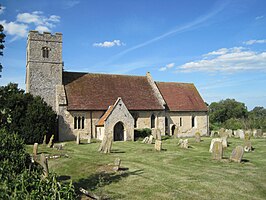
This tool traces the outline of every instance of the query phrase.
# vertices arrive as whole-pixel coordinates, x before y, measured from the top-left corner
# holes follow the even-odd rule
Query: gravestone
[[[48,148],[52,148],[53,145],[54,135],[52,135],[47,146]]]
[[[90,144],[91,142],[91,135],[89,133],[87,136],[87,143]]]
[[[160,151],[162,150],[162,141],[160,140],[155,140],[155,150]]]
[[[237,133],[240,139],[244,139],[245,137],[244,131],[240,129],[236,131],[238,132]]]
[[[227,146],[227,142],[228,136],[223,136],[225,137],[221,137],[221,140],[223,148],[227,148],[228,144]]]
[[[257,129],[257,137],[262,137],[263,133],[262,135],[262,129]]]
[[[233,134],[233,131],[230,129],[226,129],[225,131],[227,135],[227,136],[231,138]]]
[[[237,146],[235,149],[234,148],[230,157],[230,160],[235,162],[239,162],[240,163],[243,157],[244,152],[244,148],[241,146]]]
[[[78,131],[76,138],[76,144],[78,144],[79,146],[80,142],[80,133]]]
[[[181,149],[182,148],[188,149],[188,139],[183,139],[185,140],[181,139],[180,138],[178,145],[180,145]]]
[[[148,143],[149,139],[149,137],[145,137],[142,142],[142,143],[146,143],[144,144]]]
[[[41,154],[40,159],[40,164],[43,168],[43,171],[44,177],[48,177],[49,174],[48,163],[47,159],[44,154]]]
[[[43,143],[41,144],[46,145],[46,135],[44,135]]]
[[[149,137],[148,144],[152,144],[153,140],[153,135],[150,135]]]
[[[225,137],[227,135],[224,128],[221,128],[219,131],[219,136],[221,137]]]
[[[212,153],[213,151],[213,146],[215,142],[221,142],[222,144],[223,139],[221,138],[213,138],[210,145],[209,152]]]
[[[214,137],[215,131],[212,130],[211,133],[210,137]]]
[[[245,139],[244,143],[243,147],[244,145],[244,150],[245,152],[249,152],[252,151],[252,147],[251,142],[250,140],[246,140]]]
[[[34,143],[33,148],[33,154],[34,158],[36,158],[36,157],[38,153],[38,143]],[[34,160],[35,160],[35,159],[34,159]]]
[[[160,129],[154,128],[152,128],[152,134],[153,138],[157,140],[161,140],[161,133]]]
[[[198,144],[201,140],[201,136],[200,132],[196,132],[195,135],[195,140]]]
[[[221,160],[223,156],[223,147],[221,142],[217,141],[215,142],[214,142],[212,150],[212,158],[216,160]]]
[[[116,171],[118,171],[120,168],[121,163],[121,159],[120,158],[116,158],[114,162],[114,166],[115,165],[113,169]]]
[[[112,134],[108,133],[110,134],[106,133],[106,135],[105,133],[99,149],[98,150],[98,151],[106,154],[106,153],[110,153],[111,151],[112,143],[113,139]]]
[[[54,148],[58,150],[58,151],[63,149],[64,144],[54,144],[53,147]]]

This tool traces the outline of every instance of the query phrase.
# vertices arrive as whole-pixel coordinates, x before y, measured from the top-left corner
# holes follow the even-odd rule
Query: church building
[[[112,134],[114,141],[121,141],[134,140],[134,130],[146,128],[157,129],[163,135],[174,135],[177,137],[192,137],[197,131],[204,135],[208,135],[208,109],[194,85],[190,83],[168,82],[155,82],[149,72],[142,76],[69,72],[63,70],[62,51],[62,33],[57,33],[53,34],[45,32],[42,34],[36,31],[30,31],[28,36],[27,45],[26,74],[26,91],[34,95],[39,95],[51,106],[58,116],[58,135],[60,141],[71,140],[75,139],[78,133],[81,138],[93,138],[102,139],[105,134]]]

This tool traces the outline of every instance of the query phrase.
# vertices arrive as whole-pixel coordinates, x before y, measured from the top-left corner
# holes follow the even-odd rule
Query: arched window
[[[77,117],[74,117],[74,129],[77,129]]]
[[[48,58],[49,56],[49,50],[51,50],[47,47],[43,47],[42,50],[42,54],[43,58]]]
[[[192,116],[191,121],[192,127],[195,127],[195,116]]]
[[[138,117],[136,115],[134,118],[134,128],[137,128],[137,123]]]
[[[165,117],[165,131],[168,135],[168,119],[169,118]]]
[[[155,128],[155,117],[153,113],[151,116],[151,128]]]
[[[81,121],[81,118],[79,116],[78,119],[78,129],[80,129],[81,122],[80,124]]]
[[[180,122],[179,123],[180,127],[181,127],[183,123],[182,122],[182,117],[180,117]]]
[[[82,116],[81,127],[83,130],[84,128],[85,118],[83,117]]]

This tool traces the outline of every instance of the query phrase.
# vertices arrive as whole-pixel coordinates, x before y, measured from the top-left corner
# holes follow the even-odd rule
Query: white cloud
[[[112,41],[107,41],[100,43],[94,43],[93,46],[96,47],[102,47],[109,48],[115,46],[124,46],[126,45],[119,40],[114,40]]]
[[[263,40],[249,40],[242,43],[246,45],[260,44],[266,43],[266,39],[261,39]]]
[[[78,0],[66,0],[64,3],[64,7],[68,9],[69,8],[71,8],[75,6],[81,2]]]
[[[223,54],[216,54],[216,56],[206,57],[201,60],[189,62],[177,67],[178,71],[185,72],[199,71],[212,72],[227,72],[248,71],[254,70],[261,71],[266,71],[266,52],[259,52],[251,51],[242,47],[235,47],[231,48],[224,48]],[[211,51],[210,53],[203,55],[204,56],[209,55],[213,55]]]
[[[255,20],[259,20],[264,18],[264,16],[262,14],[261,16],[257,16],[255,19]]]
[[[175,63],[171,63],[167,64],[167,65],[160,68],[159,67],[159,71],[166,71],[166,70],[174,67]]]
[[[40,32],[51,32],[51,29],[55,27],[58,22],[59,24],[60,20],[60,16],[55,15],[45,16],[43,12],[41,11],[33,11],[35,12],[27,13],[19,13],[16,18],[16,21],[12,22],[1,21],[1,25],[2,23],[4,27],[4,29],[8,35],[15,36],[10,40],[13,41],[20,38],[26,37],[29,30],[30,29],[36,30]]]
[[[0,21],[0,22],[4,27],[4,31],[9,35],[19,37],[26,37],[27,35],[28,30],[28,26],[24,24],[20,24],[16,22],[11,22],[7,23],[6,20],[2,20],[4,21]]]
[[[0,15],[4,13],[4,10],[7,8],[1,5],[0,6]]]

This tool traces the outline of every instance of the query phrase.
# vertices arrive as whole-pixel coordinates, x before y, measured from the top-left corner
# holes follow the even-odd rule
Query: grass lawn
[[[243,140],[231,138],[229,138],[229,146],[224,152],[224,159],[220,161],[211,160],[211,154],[208,152],[211,138],[202,138],[203,141],[199,143],[194,142],[195,138],[189,138],[189,149],[181,149],[177,144],[179,139],[167,139],[163,140],[163,151],[157,153],[154,149],[154,145],[144,144],[140,142],[113,142],[112,153],[107,155],[97,152],[100,143],[82,144],[78,145],[73,142],[67,142],[63,150],[59,151],[39,145],[39,153],[62,154],[69,154],[68,158],[51,159],[48,161],[50,170],[57,173],[59,177],[62,181],[72,181],[77,188],[82,187],[99,195],[103,194],[112,199],[176,199],[266,199],[266,139],[251,139],[254,152],[244,153],[244,161],[240,163],[229,162],[228,159],[234,147],[243,144]],[[115,172],[108,170],[108,164],[113,164],[116,157],[121,159],[122,171]],[[32,146],[28,146],[28,151],[32,153]],[[101,172],[104,168],[108,173]]]

